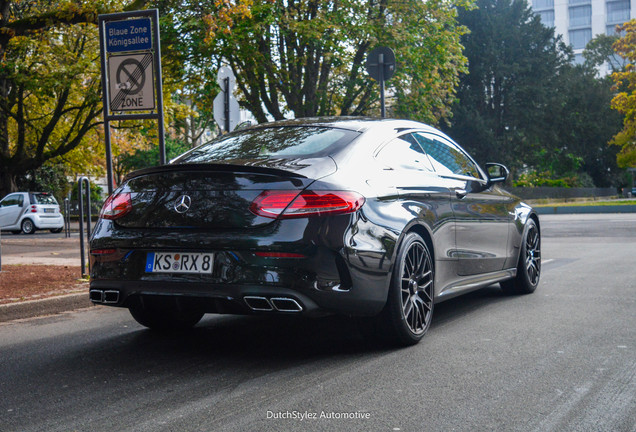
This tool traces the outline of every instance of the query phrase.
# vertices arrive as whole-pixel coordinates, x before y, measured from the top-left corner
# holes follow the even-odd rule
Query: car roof
[[[296,126],[320,126],[346,129],[358,132],[365,132],[377,128],[401,130],[420,129],[428,130],[438,132],[437,130],[428,125],[416,121],[399,119],[387,119],[368,117],[354,117],[343,116],[339,117],[321,117],[301,118],[289,120],[283,120],[255,125],[245,129],[254,129],[275,127]]]

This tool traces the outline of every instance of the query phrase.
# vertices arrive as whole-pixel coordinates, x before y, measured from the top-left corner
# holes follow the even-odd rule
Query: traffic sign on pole
[[[381,117],[385,118],[385,81],[392,77],[395,72],[395,55],[392,49],[388,47],[377,47],[367,56],[366,68],[369,75],[380,83],[381,111]]]
[[[152,47],[151,18],[139,18],[135,19],[112,21],[105,22],[106,51],[110,53],[119,52],[150,50]]]
[[[143,53],[141,54],[129,54],[113,56],[109,57],[108,67],[109,75],[109,100],[111,111],[128,111],[151,110],[155,109],[155,103],[153,87],[154,80],[153,75],[153,57],[151,53]]]
[[[224,66],[219,69],[217,77],[217,81],[221,87],[221,91],[214,100],[213,105],[214,118],[223,132],[228,132],[233,130],[239,122],[239,115],[240,115],[238,102],[232,93],[236,85],[236,79],[230,67]]]
[[[219,70],[217,76],[217,81],[222,90],[225,91],[226,79],[228,79],[229,86],[230,88],[230,92],[233,92],[236,86],[236,78],[231,68],[227,66],[222,66]]]
[[[112,162],[110,122],[117,120],[141,120],[150,119],[158,121],[159,163],[166,164],[162,77],[161,62],[161,47],[159,31],[159,13],[156,9],[98,15],[102,84],[102,94],[104,105],[104,128],[108,186],[108,192],[112,193],[114,188]]]
[[[235,97],[230,94],[229,96],[228,113],[229,117],[226,116],[226,93],[222,91],[214,98],[213,106],[214,118],[223,132],[228,132],[233,130],[237,125],[239,121],[240,110],[238,102]],[[228,119],[229,126],[226,121],[226,118]],[[225,129],[228,125],[229,129]]]

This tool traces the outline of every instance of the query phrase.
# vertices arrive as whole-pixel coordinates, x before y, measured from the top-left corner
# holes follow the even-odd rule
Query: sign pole
[[[384,66],[384,54],[380,53],[378,58],[379,72],[380,91],[381,95],[381,117],[384,118],[386,117],[385,106],[385,89]]]
[[[156,92],[158,101],[158,125],[159,139],[160,161],[161,166],[166,164],[165,136],[164,121],[163,99],[162,82],[161,55],[161,48],[159,32],[159,10],[154,8],[152,17],[153,19],[153,36],[155,47],[155,68],[157,72],[156,87]]]
[[[226,132],[230,132],[230,93],[229,76],[224,79],[224,107],[225,123],[224,127]]]
[[[366,65],[366,69],[370,77],[379,82],[380,86],[381,118],[386,118],[385,100],[385,81],[391,78],[395,72],[395,55],[392,48],[379,46],[372,50],[367,57]]]
[[[107,168],[107,176],[108,194],[111,195],[114,189],[113,180],[112,153],[110,126],[110,121],[108,120],[109,106],[109,98],[106,97],[108,90],[108,85],[106,79],[107,73],[106,52],[104,28],[104,21],[100,16],[99,21],[99,31],[100,47],[102,83],[103,105],[104,124],[105,144],[105,153]]]
[[[236,78],[231,69],[227,66],[222,66],[217,73],[217,82],[220,88],[220,91],[215,98],[213,104],[213,108],[214,118],[218,125],[221,133],[226,133],[231,132],[233,128],[237,125],[239,118],[239,107],[238,102],[232,94],[234,88],[236,84]]]
[[[98,15],[100,43],[104,123],[106,148],[108,192],[112,195],[113,189],[112,148],[110,122],[118,120],[158,120],[159,164],[166,164],[165,138],[165,126],[161,62],[161,48],[159,32],[159,13],[157,9],[145,10]]]

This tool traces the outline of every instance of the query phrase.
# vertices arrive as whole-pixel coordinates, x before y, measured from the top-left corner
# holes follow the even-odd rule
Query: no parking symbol
[[[110,109],[113,111],[124,111],[151,110],[155,108],[155,103],[153,87],[153,57],[152,53],[148,53],[121,55],[116,55],[108,57],[109,87],[109,95]]]

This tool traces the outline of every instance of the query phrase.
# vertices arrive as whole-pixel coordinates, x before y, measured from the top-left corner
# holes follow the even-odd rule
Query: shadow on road
[[[183,333],[164,333],[143,329],[115,337],[111,346],[116,351],[108,353],[123,363],[127,362],[126,357],[131,356],[138,360],[162,358],[176,364],[183,364],[194,358],[212,358],[218,360],[258,359],[263,362],[274,361],[294,362],[313,358],[334,357],[395,351],[395,347],[370,342],[363,337],[355,320],[339,317],[328,317],[311,319],[289,316],[229,316],[208,315],[191,331]],[[513,301],[515,297],[505,296],[496,285],[436,305],[431,329],[419,346],[425,346],[427,337],[434,333],[437,326],[451,323],[486,306],[505,301]]]
[[[14,346],[11,351],[12,361],[4,362],[6,379],[0,383],[0,391],[8,396],[0,402],[0,411],[6,413],[14,407],[29,406],[29,416],[14,412],[7,424],[20,425],[22,430],[34,430],[50,421],[51,416],[74,418],[76,405],[95,406],[149,404],[174,404],[176,398],[185,403],[249,386],[255,392],[281,384],[276,380],[285,379],[285,388],[298,391],[307,386],[319,385],[335,376],[346,375],[349,370],[372,364],[374,358],[395,355],[403,350],[370,343],[363,338],[354,321],[339,316],[316,319],[295,319],[291,317],[259,316],[207,316],[197,327],[186,333],[160,333],[144,329],[122,318],[123,311],[101,311],[92,318],[106,317],[104,326],[74,333],[73,339],[62,334]],[[436,326],[446,325],[501,302],[514,301],[518,297],[506,297],[496,285],[437,305],[429,335],[419,344],[406,350],[419,350],[415,357],[426,359],[427,340],[435,336]],[[41,394],[42,389],[60,389],[49,395],[42,395],[42,403],[34,405],[30,402],[34,394]],[[116,316],[103,316],[110,312],[116,312]],[[21,390],[10,393],[9,388]],[[44,323],[36,324],[41,330]]]

